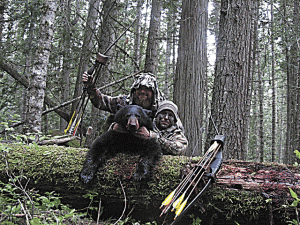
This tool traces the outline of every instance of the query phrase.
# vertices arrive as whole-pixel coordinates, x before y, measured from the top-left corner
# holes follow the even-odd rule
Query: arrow
[[[207,170],[212,164],[212,163],[219,151],[222,146],[226,136],[221,135],[217,135],[214,141],[211,145],[209,149],[207,150],[202,158],[193,168],[180,183],[168,196],[162,203],[160,207],[162,211],[161,215],[167,213],[172,205],[173,207],[172,211],[175,211],[175,216],[173,222],[178,221],[183,215],[185,213],[207,188],[211,182],[211,176],[205,185],[205,180],[202,179]],[[191,203],[186,206],[192,194],[198,185],[201,180],[202,180],[205,186],[201,190],[199,194],[191,200]],[[213,174],[218,170],[216,169],[209,173]],[[217,165],[220,166],[221,162]],[[187,195],[186,199],[183,198]]]

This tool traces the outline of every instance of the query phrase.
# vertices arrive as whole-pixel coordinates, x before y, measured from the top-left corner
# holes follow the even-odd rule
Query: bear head
[[[139,129],[139,127],[145,126],[148,129],[153,129],[153,123],[151,117],[152,111],[150,110],[143,109],[143,108],[137,105],[128,105],[124,106],[120,106],[120,108],[115,115],[114,120],[116,122],[122,126],[125,129],[131,132],[134,132]]]

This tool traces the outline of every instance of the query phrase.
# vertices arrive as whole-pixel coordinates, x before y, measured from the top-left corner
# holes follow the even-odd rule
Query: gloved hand
[[[142,139],[149,140],[147,139],[157,138],[157,134],[153,131],[149,131],[146,127],[143,126],[141,127],[134,133],[132,134],[135,136]]]
[[[82,81],[87,89],[88,88],[89,88],[94,86],[93,81],[93,76],[88,74],[87,72],[84,72],[82,76]]]

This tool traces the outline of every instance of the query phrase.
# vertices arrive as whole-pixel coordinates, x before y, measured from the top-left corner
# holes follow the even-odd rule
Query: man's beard
[[[141,99],[137,97],[139,96],[133,95],[133,104],[139,105],[140,106],[145,109],[149,109],[150,111],[152,104],[153,100],[148,98],[148,97],[145,99]]]

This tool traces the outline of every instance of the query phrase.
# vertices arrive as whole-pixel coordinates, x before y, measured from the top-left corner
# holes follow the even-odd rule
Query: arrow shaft
[[[182,218],[187,211],[194,203],[204,192],[210,184],[211,183],[211,179],[213,178],[210,178],[199,194],[192,200],[189,204],[177,217],[170,225],[175,225],[180,219],[181,218]]]

